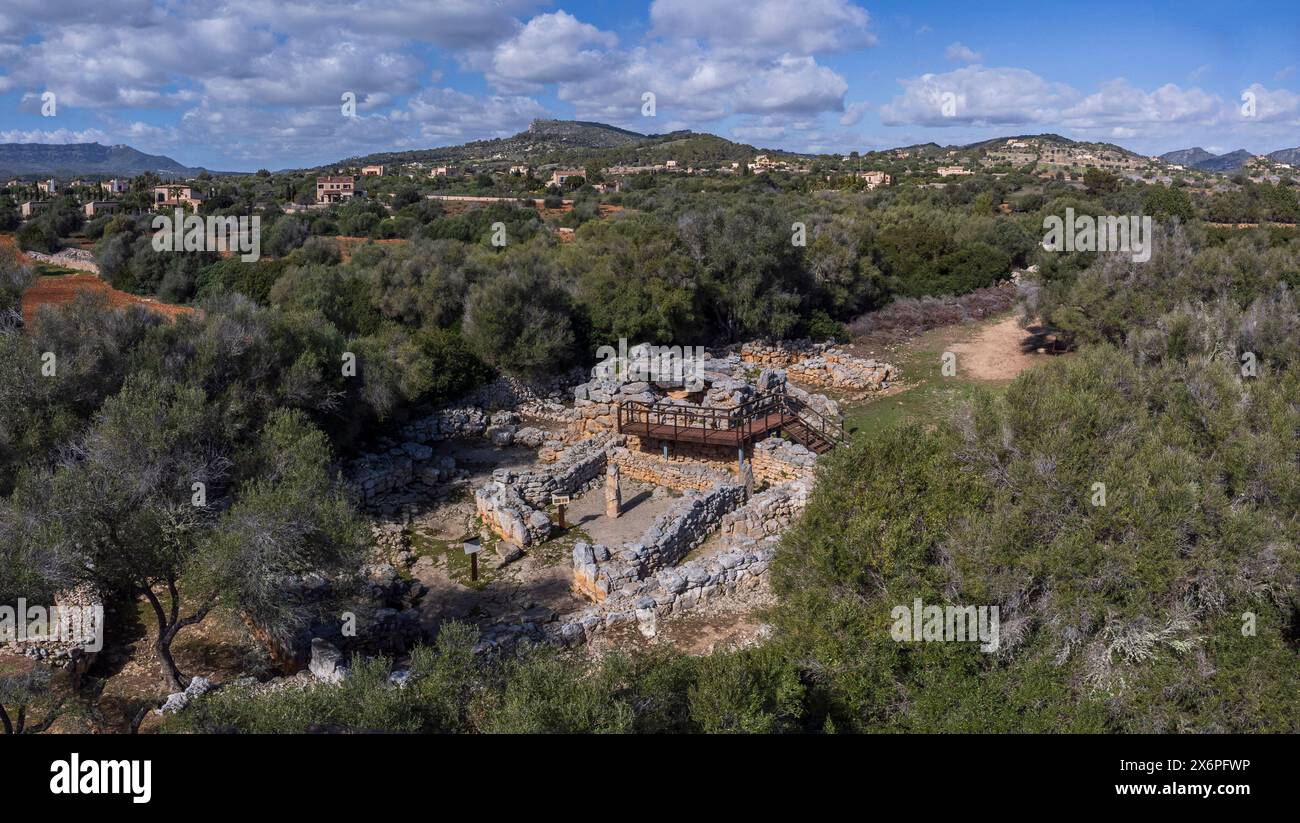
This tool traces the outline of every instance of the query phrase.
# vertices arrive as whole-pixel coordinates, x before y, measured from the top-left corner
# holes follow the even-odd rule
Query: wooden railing
[[[656,402],[632,401],[621,404],[618,411],[619,431],[634,431],[637,426],[670,427],[672,436],[675,440],[682,430],[691,429],[700,443],[734,444],[765,433],[775,426],[767,425],[770,416],[785,412],[784,395],[777,392],[767,392],[735,408],[724,408],[673,404],[661,401]]]
[[[831,443],[838,446],[844,441],[845,433],[842,425],[838,422],[830,419],[802,401],[792,396],[784,395],[787,408],[806,426]]]
[[[724,408],[674,404],[662,401],[653,402],[631,401],[621,404],[618,409],[618,431],[627,433],[652,432],[657,436],[680,440],[683,431],[689,430],[689,439],[695,442],[734,445],[748,441],[796,421],[832,444],[838,445],[844,438],[843,428],[802,401],[779,390],[764,393],[735,408]]]

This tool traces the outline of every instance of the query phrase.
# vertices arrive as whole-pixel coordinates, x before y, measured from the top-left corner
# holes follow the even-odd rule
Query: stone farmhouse
[[[355,178],[349,174],[340,176],[327,176],[317,177],[316,184],[316,204],[329,204],[350,201],[355,195]]]
[[[584,169],[556,169],[552,174],[548,185],[562,186],[571,178],[585,178],[587,173]]]
[[[186,207],[196,209],[203,201],[202,195],[197,193],[194,186],[187,184],[164,184],[153,187],[151,194],[151,202],[155,208],[163,208]]]

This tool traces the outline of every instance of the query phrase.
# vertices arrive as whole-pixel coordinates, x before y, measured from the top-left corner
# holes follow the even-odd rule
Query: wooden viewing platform
[[[844,440],[842,429],[806,405],[782,392],[769,392],[739,407],[725,408],[633,401],[619,405],[618,413],[618,431],[623,434],[666,441],[739,448],[779,432],[819,454],[828,451]]]

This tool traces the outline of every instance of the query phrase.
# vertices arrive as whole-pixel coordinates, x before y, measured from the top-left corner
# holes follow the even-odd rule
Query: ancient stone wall
[[[627,543],[612,553],[603,547],[579,543],[573,551],[575,592],[603,602],[611,593],[676,563],[704,540],[720,523],[723,517],[743,502],[746,491],[744,485],[719,483],[707,492],[689,492],[666,512],[658,517],[636,541]]]
[[[431,488],[450,479],[455,469],[454,460],[448,456],[434,458],[432,447],[415,442],[406,442],[383,453],[371,454],[350,462],[346,470],[346,474],[352,487],[364,503],[371,503],[382,495],[402,489],[417,482]]]
[[[522,548],[543,542],[549,537],[552,523],[546,513],[529,505],[514,487],[508,484],[492,481],[475,491],[476,510],[486,526],[499,536]]]
[[[896,377],[896,369],[887,363],[857,357],[830,344],[802,340],[754,341],[741,345],[740,358],[745,362],[764,367],[784,369],[789,380],[811,386],[861,391],[876,391]]]
[[[429,444],[456,438],[486,438],[495,445],[503,447],[514,445],[537,448],[546,443],[550,435],[538,428],[519,425],[519,413],[500,410],[491,414],[475,406],[444,409],[407,424],[399,430],[403,441],[399,445],[387,440],[389,447],[350,461],[344,469],[351,485],[364,504],[373,503],[383,495],[399,491],[413,484],[422,484],[429,489],[445,483],[456,473],[454,459],[445,456],[435,458]]]
[[[540,471],[527,473],[520,473],[499,469],[493,472],[493,480],[513,486],[524,501],[535,508],[543,508],[549,505],[552,494],[565,494],[574,495],[585,489],[589,483],[603,472],[607,461],[606,452],[620,440],[616,434],[578,442],[563,451],[555,462]]]
[[[573,646],[589,641],[607,628],[635,622],[643,635],[652,636],[656,633],[658,620],[737,593],[758,588],[766,582],[777,545],[775,537],[762,540],[739,539],[733,547],[710,558],[689,562],[674,568],[664,569],[646,579],[617,590],[596,604],[545,628],[547,638],[558,645]],[[580,548],[597,549],[580,543],[575,549],[575,558]]]
[[[776,485],[799,479],[810,480],[814,475],[818,455],[803,446],[778,437],[769,437],[756,444],[753,450],[752,462],[755,481],[760,485]]]
[[[574,419],[571,425],[575,436],[586,437],[617,430],[617,407],[622,403],[631,401],[654,402],[661,397],[651,390],[650,384],[644,381],[628,382],[619,382],[615,380],[596,379],[587,383],[581,384],[574,389]]]
[[[528,381],[508,376],[502,376],[478,388],[460,400],[456,405],[481,407],[491,410],[509,410],[524,415],[559,423],[571,423],[575,413],[568,403],[574,386],[583,381],[585,375],[581,369],[574,369],[568,373],[549,379]]]
[[[523,548],[543,542],[549,537],[551,525],[549,516],[543,511],[550,503],[552,494],[575,495],[588,488],[603,474],[607,462],[606,451],[620,440],[615,434],[576,443],[564,451],[557,461],[538,472],[518,473],[503,469],[493,471],[493,480],[475,492],[476,511],[487,526],[500,536]]]
[[[753,496],[745,505],[734,510],[723,517],[719,529],[720,533],[736,537],[762,538],[772,536],[777,536],[786,531],[806,507],[812,484],[811,479],[800,479],[774,486]]]
[[[720,482],[734,482],[734,472],[728,471],[735,466],[735,462],[704,461],[681,455],[679,450],[670,449],[670,456],[667,461],[659,454],[626,447],[610,449],[609,460],[619,466],[623,477],[642,482],[683,491],[688,490],[707,491]],[[628,438],[629,442],[638,441],[638,438]]]

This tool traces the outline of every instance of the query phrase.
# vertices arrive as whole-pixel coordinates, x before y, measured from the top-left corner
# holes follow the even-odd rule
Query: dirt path
[[[1019,325],[1018,317],[1013,315],[993,324],[985,326],[969,339],[956,344],[950,350],[956,355],[958,371],[973,379],[994,381],[1011,380],[1041,357],[1035,353],[1035,347],[1026,345],[1033,335]]]

